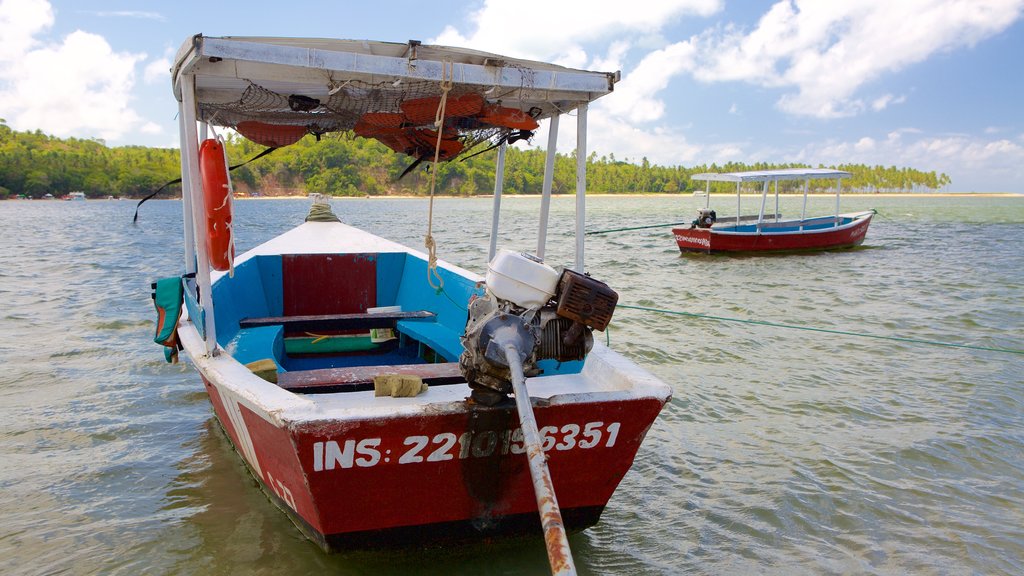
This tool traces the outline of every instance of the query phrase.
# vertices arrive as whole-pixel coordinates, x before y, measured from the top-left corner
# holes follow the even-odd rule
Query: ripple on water
[[[674,396],[651,430],[598,525],[570,539],[581,574],[1024,573],[1024,365],[1011,355],[620,309],[611,325],[610,344],[670,384]],[[180,271],[181,204],[168,200],[145,204],[139,227],[130,226],[133,203],[0,202],[0,357],[5,371],[0,393],[0,517],[4,518],[0,549],[5,573],[203,574],[236,572],[373,574],[542,573],[546,568],[544,549],[537,539],[417,553],[324,556],[258,490],[213,418],[201,383],[188,365],[168,366],[152,341],[153,311],[148,282]],[[588,238],[588,271],[619,292],[621,303],[682,312],[854,332],[1019,349],[1024,319],[1018,296],[1024,279],[1024,205],[1019,199],[944,199],[851,197],[847,209],[879,208],[889,219],[878,218],[861,249],[814,255],[723,257],[679,254],[666,228]],[[471,270],[485,270],[491,200],[442,199],[435,205],[439,255]],[[337,200],[343,220],[413,246],[422,246],[426,200]],[[588,200],[589,230],[688,218],[690,198],[599,198]],[[237,202],[239,250],[284,230],[305,210],[305,201]],[[516,198],[506,201],[499,246],[535,250],[537,198]],[[554,265],[572,264],[573,198],[553,199],[547,258]],[[831,210],[829,199],[812,199],[812,209]],[[783,213],[800,206],[783,198]],[[45,227],[23,226],[29,220],[48,221]]]

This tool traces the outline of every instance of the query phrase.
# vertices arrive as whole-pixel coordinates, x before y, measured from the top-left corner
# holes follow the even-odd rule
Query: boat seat
[[[304,393],[346,392],[374,390],[373,377],[383,375],[409,375],[418,376],[429,385],[451,384],[465,381],[456,362],[432,364],[380,365],[344,367],[284,372],[278,375],[278,386],[290,391]]]
[[[457,362],[464,349],[459,334],[439,322],[401,320],[397,322],[397,330],[403,334],[427,345],[449,362]]]
[[[279,325],[254,327],[239,330],[226,347],[230,354],[238,361],[243,364],[247,364],[266,359],[271,359],[280,367],[279,360],[284,354],[283,328]]]
[[[435,313],[424,310],[415,311],[382,313],[336,314],[320,315],[300,315],[292,316],[244,318],[239,321],[239,328],[246,329],[269,326],[281,326],[288,332],[337,330],[357,330],[379,328],[396,328],[396,322],[410,320],[422,320],[435,318]]]

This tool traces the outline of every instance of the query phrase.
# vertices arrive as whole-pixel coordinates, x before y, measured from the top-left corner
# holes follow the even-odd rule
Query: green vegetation
[[[60,139],[38,132],[15,132],[0,119],[0,199],[22,195],[36,199],[48,193],[59,197],[78,190],[92,198],[109,196],[139,198],[179,176],[179,150],[133,146],[110,148],[100,139]],[[397,179],[413,160],[407,156],[395,154],[376,141],[345,134],[324,136],[319,142],[311,136],[234,171],[231,176],[238,192],[278,195],[318,192],[339,196],[415,195],[429,193],[429,171],[419,167],[401,180]],[[796,167],[800,165],[738,164],[663,167],[650,164],[645,157],[638,163],[592,153],[588,158],[588,191],[595,193],[682,193],[704,188],[702,182],[690,182],[690,176],[697,173]],[[855,165],[835,166],[852,173],[854,178],[844,181],[844,190],[891,192],[934,191],[950,184],[949,176],[907,168]],[[437,171],[437,191],[441,194],[468,196],[492,193],[496,152],[492,151],[440,165]],[[512,194],[541,193],[545,153],[541,150],[508,149],[504,192]],[[555,162],[553,191],[556,195],[575,192],[575,154],[559,155]],[[233,165],[257,155],[264,148],[238,136],[229,140],[227,153]],[[811,190],[828,191],[829,182],[814,183]],[[717,184],[712,191],[733,192],[734,186]],[[164,192],[168,197],[181,194],[177,185]],[[792,192],[803,190],[796,185],[779,191]]]

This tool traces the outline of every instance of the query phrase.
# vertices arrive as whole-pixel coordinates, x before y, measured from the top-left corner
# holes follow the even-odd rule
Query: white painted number
[[[406,447],[397,460],[399,464],[448,461],[453,459],[484,458],[494,455],[522,454],[526,451],[521,428],[500,431],[486,430],[475,432],[465,432],[459,435],[449,432],[438,433],[432,437],[419,435],[405,437],[401,443]],[[358,467],[365,468],[392,461],[389,457],[382,458],[382,453],[390,455],[392,450],[382,450],[382,438],[366,438],[359,440],[331,440],[312,443],[313,472]],[[599,421],[582,424],[566,423],[560,427],[553,425],[545,426],[539,430],[543,451],[567,451],[578,449],[611,448],[615,446],[621,426],[619,422],[606,423]],[[269,478],[267,483],[287,502],[291,503],[291,495],[284,486]],[[429,445],[431,449],[424,457]]]
[[[429,439],[425,436],[410,436],[405,439],[403,443],[404,445],[408,446],[412,445],[414,447],[402,455],[399,460],[399,464],[416,463],[423,461],[423,457],[418,455],[418,454],[426,445]]]

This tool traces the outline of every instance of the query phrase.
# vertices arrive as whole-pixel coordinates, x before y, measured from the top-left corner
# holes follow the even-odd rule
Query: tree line
[[[140,198],[181,175],[179,150],[138,146],[109,147],[100,139],[57,138],[38,131],[14,131],[0,119],[0,199],[17,197],[40,198],[50,193],[57,198],[79,190],[92,199],[105,196]],[[234,185],[239,194],[284,195],[317,192],[337,196],[427,195],[432,167],[428,161],[400,178],[414,159],[391,151],[375,140],[358,137],[349,132],[315,138],[310,136],[231,172]],[[799,164],[735,163],[690,166],[656,166],[643,157],[639,162],[594,153],[588,156],[587,190],[592,193],[686,193],[704,189],[706,183],[690,179],[697,173],[807,167]],[[907,168],[849,164],[830,167],[853,173],[843,184],[844,191],[879,192],[911,192],[940,190],[951,183],[947,175]],[[497,154],[494,150],[440,164],[436,169],[436,190],[439,194],[469,196],[493,193],[493,177]],[[503,193],[532,195],[542,191],[545,154],[544,150],[508,148]],[[574,153],[556,155],[553,177],[553,194],[575,193],[576,159]],[[237,135],[226,139],[230,164],[237,164],[257,155],[265,148]],[[802,183],[781,183],[780,192],[802,192]],[[811,191],[829,191],[834,183],[814,180]],[[735,186],[714,182],[712,192],[734,192]],[[162,194],[167,197],[180,195],[180,186],[171,186]]]

